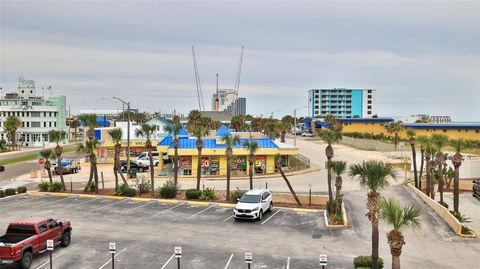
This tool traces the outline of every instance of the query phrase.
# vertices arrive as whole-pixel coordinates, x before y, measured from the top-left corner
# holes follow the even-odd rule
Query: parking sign
[[[109,249],[110,253],[115,254],[116,252],[116,243],[112,242],[110,243],[109,244]]]
[[[248,264],[253,262],[253,256],[251,252],[245,252],[245,262]]]
[[[54,241],[52,240],[47,240],[47,250],[49,251],[53,251],[54,249]]]
[[[322,266],[326,266],[327,264],[327,257],[328,259],[327,255],[323,254],[320,254],[319,259],[320,265]]]
[[[180,258],[181,258],[182,254],[182,247],[176,247],[174,248],[175,252],[175,257]]]

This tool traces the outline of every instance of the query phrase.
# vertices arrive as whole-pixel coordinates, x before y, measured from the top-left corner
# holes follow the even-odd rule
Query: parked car
[[[5,170],[5,166],[1,165],[0,166],[0,172],[4,172]]]
[[[135,169],[140,173],[145,171],[149,169],[147,168],[149,167],[138,166],[136,162],[132,161],[130,161],[130,169]],[[127,162],[123,160],[120,163],[120,168],[123,173],[126,173],[127,171]]]
[[[148,168],[150,165],[150,161],[149,157],[145,157],[140,159],[137,158],[135,161],[135,162],[139,168]],[[153,165],[158,167],[159,161],[160,160],[153,158]]]
[[[302,137],[314,137],[314,134],[309,132],[303,132],[302,135]]]
[[[472,188],[473,192],[473,196],[474,196],[480,199],[480,179],[477,179],[473,181],[473,186]]]
[[[81,169],[80,162],[79,160],[69,160],[63,159],[61,160],[62,164],[63,174],[71,174],[76,173]],[[59,174],[57,161],[54,161],[52,164],[54,173],[57,174]]]
[[[239,199],[233,211],[233,215],[235,219],[253,219],[262,220],[264,213],[269,212],[273,210],[273,204],[271,192],[265,189],[255,189],[247,192]]]
[[[31,266],[34,255],[46,250],[47,240],[54,240],[54,244],[66,247],[70,245],[72,230],[71,223],[67,221],[44,217],[33,217],[14,221],[9,224],[5,235],[0,237],[0,265],[11,264],[18,263],[19,267],[23,269],[27,269]]]

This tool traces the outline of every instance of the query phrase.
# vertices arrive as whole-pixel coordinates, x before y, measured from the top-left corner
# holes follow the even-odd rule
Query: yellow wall
[[[384,126],[384,123],[376,123],[378,122],[371,123],[357,122],[353,122],[351,123],[343,123],[343,127],[342,132],[347,133],[351,133],[355,132],[364,133],[378,134],[383,133],[388,136],[388,132]]]

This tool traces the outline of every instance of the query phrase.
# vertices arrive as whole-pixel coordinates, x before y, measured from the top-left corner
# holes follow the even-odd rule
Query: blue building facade
[[[329,114],[331,114],[337,117],[346,118],[355,118],[353,117],[367,118],[372,117],[375,113],[375,104],[376,90],[372,89],[357,89],[336,88],[332,89],[310,89],[308,95],[308,116],[313,118],[316,117],[323,117]]]

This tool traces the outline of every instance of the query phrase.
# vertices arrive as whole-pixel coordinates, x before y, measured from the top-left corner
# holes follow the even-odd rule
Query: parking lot
[[[296,212],[289,209],[274,209],[272,213],[267,213],[261,221],[237,221],[233,219],[231,207],[224,207],[217,205],[199,205],[195,203],[139,200],[121,200],[73,196],[64,197],[58,196],[35,197],[31,196],[20,196],[0,201],[0,227],[4,230],[10,221],[29,216],[51,216],[72,221],[73,229],[72,244],[67,248],[57,248],[53,253],[54,268],[111,268],[108,242],[116,242],[117,248],[115,268],[177,268],[176,260],[173,256],[175,246],[183,247],[182,268],[245,268],[244,251],[250,251],[254,254],[252,268],[318,268],[318,254],[326,254],[322,247],[325,242],[333,240],[333,233],[326,229],[322,212],[312,213]],[[32,268],[48,268],[48,253],[36,255]],[[338,257],[336,261],[332,261],[329,268],[350,268],[351,260]]]

